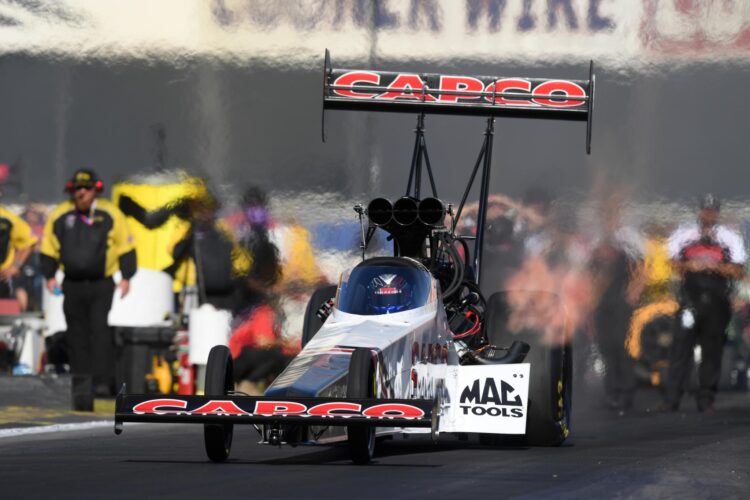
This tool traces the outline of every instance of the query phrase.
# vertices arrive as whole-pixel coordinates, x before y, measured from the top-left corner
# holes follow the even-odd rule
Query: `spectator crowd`
[[[723,209],[720,200],[709,194],[700,199],[690,217],[660,214],[637,221],[625,191],[600,183],[585,204],[568,205],[542,189],[529,189],[520,200],[499,193],[490,195],[481,281],[484,294],[503,293],[509,309],[508,328],[511,332],[536,331],[546,343],[571,342],[597,362],[575,368],[580,374],[591,369],[602,375],[605,405],[622,415],[632,409],[637,386],[658,386],[664,393],[663,411],[678,410],[684,390],[695,392],[698,411],[711,414],[722,374],[732,370],[732,385],[746,389],[750,344],[749,288],[745,272],[749,223]],[[48,357],[66,361],[70,370],[91,376],[90,359],[110,360],[111,343],[98,347],[83,339],[86,335],[101,339],[103,333],[85,330],[97,314],[72,305],[80,294],[108,295],[114,288],[112,274],[118,267],[123,279],[117,287],[123,296],[128,293],[127,279],[135,274],[135,261],[126,257],[139,246],[126,227],[137,224],[150,231],[178,219],[167,246],[171,262],[160,270],[174,278],[176,316],[185,314],[191,292],[200,304],[232,312],[232,333],[229,339],[238,391],[259,395],[300,348],[303,315],[309,296],[319,287],[336,282],[338,272],[356,261],[359,228],[355,222],[342,226],[337,222],[302,225],[296,218],[274,215],[268,193],[256,186],[245,186],[238,203],[228,207],[203,180],[192,178],[192,189],[166,206],[148,210],[128,195],[120,195],[114,204],[100,198],[99,180],[92,171],[78,170],[66,188],[71,200],[53,210],[39,203],[0,208],[0,262],[0,291],[3,314],[42,310],[43,289],[66,296],[67,343],[48,345]],[[76,258],[83,256],[70,231],[91,232],[105,212],[115,223],[124,218],[112,257],[93,275],[85,263],[76,269],[69,247],[75,245]],[[92,394],[109,395],[114,391],[114,375],[108,371],[85,383],[92,386]],[[458,234],[474,234],[477,203],[465,207]],[[78,196],[95,191],[88,205],[77,205]],[[63,264],[67,280],[58,284],[55,273]],[[702,352],[699,367],[693,371],[695,346]],[[333,266],[325,255],[339,252],[342,258]],[[102,290],[92,292],[91,281],[102,279]],[[728,365],[724,353],[727,348],[735,349]],[[112,302],[100,305],[105,312]]]

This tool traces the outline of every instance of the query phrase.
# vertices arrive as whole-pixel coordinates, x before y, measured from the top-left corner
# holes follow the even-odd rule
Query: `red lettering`
[[[206,403],[200,407],[192,411],[191,413],[209,415],[247,415],[247,412],[239,408],[233,401],[227,400],[219,400],[215,401],[213,400]]]
[[[183,400],[169,399],[155,399],[142,402],[134,406],[132,412],[139,414],[149,413],[154,414],[170,414],[179,413],[186,408],[187,402]],[[161,410],[160,407],[177,407],[182,410]]]
[[[476,100],[481,96],[465,96],[458,94],[461,92],[482,92],[484,89],[484,84],[478,79],[472,77],[454,76],[441,76],[440,81],[440,90],[444,92],[458,92],[455,94],[447,93],[441,93],[438,98],[438,102],[451,102],[456,103],[459,99]]]
[[[254,412],[255,415],[264,415],[268,416],[279,415],[292,415],[304,413],[307,409],[305,405],[299,403],[284,401],[257,401]]]
[[[373,406],[366,409],[363,413],[364,416],[376,418],[420,418],[424,416],[424,412],[420,409],[411,405],[401,404],[394,404],[389,403]]]
[[[584,89],[573,82],[561,80],[551,80],[538,85],[534,90],[534,95],[551,95],[555,93],[559,93],[561,97],[555,99],[547,98],[532,98],[533,101],[543,106],[560,107],[562,108],[582,106],[586,101],[574,99],[566,99],[569,97],[586,97],[586,93]]]
[[[721,247],[709,245],[695,245],[687,248],[684,252],[685,259],[690,260],[694,259],[699,260],[708,261],[716,263],[720,263],[724,261],[724,253]]]
[[[358,416],[362,406],[359,404],[344,402],[332,402],[330,403],[325,403],[312,407],[307,413],[314,416],[340,416],[344,417],[352,415]],[[352,412],[350,413],[334,413],[336,412]]]
[[[386,100],[405,99],[421,101],[423,97],[421,90],[425,85],[420,76],[415,74],[399,74],[388,87],[388,89],[394,89],[375,97],[379,100]],[[425,93],[424,100],[432,102],[437,100],[432,95]]]
[[[488,92],[505,93],[511,90],[518,90],[530,93],[531,85],[530,81],[522,79],[501,79],[488,85],[485,91]],[[523,94],[519,94],[520,99],[512,99],[501,96],[495,96],[495,103],[510,106],[537,106],[537,104],[530,102],[528,97],[523,98]],[[492,97],[488,95],[485,99],[490,102],[492,102]]]
[[[369,83],[377,85],[380,83],[380,75],[376,73],[363,71],[352,71],[339,76],[333,83],[334,86],[352,86],[361,83]],[[358,92],[351,90],[335,89],[334,93],[343,97],[360,98],[373,98],[376,93],[370,93]]]

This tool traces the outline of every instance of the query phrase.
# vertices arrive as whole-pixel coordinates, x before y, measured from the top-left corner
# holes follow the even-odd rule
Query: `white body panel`
[[[457,366],[447,366],[445,382],[449,401],[443,401],[438,432],[456,432],[506,434],[525,434],[527,417],[530,368],[528,363],[503,365]]]
[[[363,315],[346,313],[335,307],[327,320],[287,368],[271,385],[265,394],[273,397],[306,396],[346,397],[346,384],[351,353],[358,347],[372,350],[377,369],[375,398],[383,399],[415,399],[435,401],[438,419],[433,430],[421,428],[380,429],[377,434],[398,432],[407,433],[438,432],[508,434],[526,434],[530,368],[529,364],[459,366],[459,357],[440,294],[434,293],[431,300],[422,307],[389,314]],[[315,432],[321,432],[313,441],[320,442],[347,438],[343,427],[316,427]],[[431,277],[433,290],[438,289],[435,280]]]

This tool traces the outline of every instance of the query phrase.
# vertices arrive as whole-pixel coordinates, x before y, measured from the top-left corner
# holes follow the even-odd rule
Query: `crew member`
[[[247,250],[239,245],[227,224],[217,218],[219,201],[206,187],[199,184],[193,195],[181,201],[186,213],[181,216],[184,223],[177,229],[169,246],[175,263],[167,270],[184,286],[197,285],[200,304],[207,303],[218,309],[234,311],[237,300],[237,287],[242,278],[246,276],[253,262],[253,258]]]
[[[30,226],[22,219],[2,206],[0,206],[0,299],[19,299],[20,309],[25,311],[28,300],[22,300],[25,296],[18,285],[21,269],[31,253],[37,239],[32,233]]]
[[[664,409],[674,411],[678,409],[684,386],[689,373],[693,356],[693,349],[696,342],[701,348],[701,363],[698,371],[699,385],[697,396],[698,411],[711,415],[720,374],[720,368],[726,328],[731,318],[730,297],[733,281],[743,278],[746,252],[741,235],[718,223],[720,204],[718,199],[709,194],[702,199],[697,224],[678,228],[669,239],[668,250],[675,268],[682,280],[679,299],[680,304],[670,356],[670,365],[667,378]]]
[[[621,193],[616,192],[609,195],[599,208],[602,218],[601,233],[594,246],[589,266],[598,300],[593,315],[596,342],[605,364],[604,384],[608,406],[622,415],[631,410],[635,391],[635,379],[634,364],[625,347],[630,318],[641,287],[636,290],[643,252],[643,243],[639,234],[622,222],[622,208],[625,203]]]
[[[62,290],[64,297],[63,307],[67,324],[66,336],[73,379],[73,408],[82,411],[93,411],[93,395],[110,395],[114,388],[114,344],[107,320],[113,297],[115,286],[112,276],[119,269],[123,277],[117,286],[123,297],[129,292],[129,279],[136,273],[136,254],[125,217],[113,203],[97,197],[103,189],[103,184],[92,170],[80,169],[65,186],[71,198],[56,207],[48,219],[41,248],[41,267],[50,293],[60,293],[60,287],[54,275],[60,266],[65,274]]]
[[[282,274],[279,250],[269,238],[269,219],[266,194],[259,187],[251,186],[243,194],[241,210],[230,216],[227,221],[232,226],[241,246],[252,255],[252,265],[239,286],[240,296],[235,314],[233,333],[228,343],[232,353],[236,388],[240,392],[250,395],[261,395],[265,389],[283,370],[291,359],[282,339],[284,316],[280,301],[278,284]]]

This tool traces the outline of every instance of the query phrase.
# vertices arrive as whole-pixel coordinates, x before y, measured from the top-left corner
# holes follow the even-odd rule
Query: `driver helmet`
[[[375,314],[387,314],[399,312],[410,309],[413,299],[413,292],[411,284],[402,276],[397,274],[380,274],[372,279],[368,286],[368,305]]]

